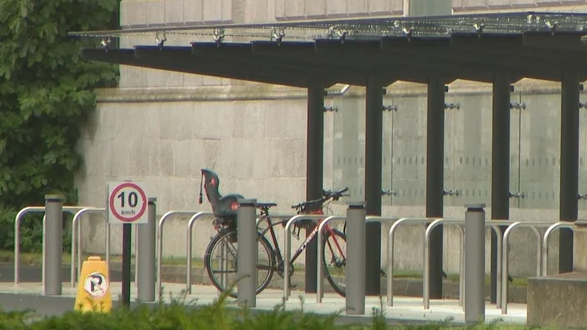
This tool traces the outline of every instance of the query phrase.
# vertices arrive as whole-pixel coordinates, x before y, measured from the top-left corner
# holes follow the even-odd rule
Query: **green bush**
[[[327,315],[321,315],[300,310],[294,311],[285,311],[282,306],[276,307],[273,311],[252,313],[246,310],[225,308],[222,304],[216,304],[205,306],[191,306],[178,303],[173,303],[169,305],[160,305],[155,307],[143,305],[132,309],[118,308],[113,309],[111,313],[83,313],[72,311],[60,316],[49,317],[34,321],[30,321],[31,313],[10,313],[0,312],[0,330],[137,330],[268,330],[365,330],[369,329],[376,330],[394,329],[415,330],[469,329],[490,330],[516,330],[526,329],[522,326],[511,326],[496,323],[474,326],[451,326],[447,322],[418,325],[387,326],[378,312],[374,314],[373,320],[368,324],[337,324],[337,314]]]
[[[60,193],[64,198],[66,204],[73,205],[77,204],[77,192],[74,185],[74,176],[84,163],[76,148],[85,120],[96,105],[95,88],[116,86],[118,77],[118,66],[82,61],[79,55],[80,47],[97,47],[97,40],[87,41],[68,37],[66,32],[73,31],[117,28],[119,0],[86,1],[82,0],[1,0],[0,5],[0,110],[0,248],[12,250],[14,235],[14,215],[21,208],[31,205],[43,205],[43,195],[50,193]],[[21,227],[22,252],[41,251],[41,218],[37,215],[29,215]]]

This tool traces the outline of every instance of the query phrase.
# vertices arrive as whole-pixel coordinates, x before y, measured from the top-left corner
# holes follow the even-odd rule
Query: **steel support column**
[[[579,150],[579,90],[580,80],[577,74],[568,73],[563,76],[562,83],[561,108],[561,137],[560,160],[560,221],[575,221],[578,216],[578,172]],[[569,229],[560,229],[559,252],[559,273],[571,272],[573,269],[573,232]]]
[[[381,215],[382,166],[382,127],[383,87],[382,83],[379,79],[372,77],[367,78],[366,95],[366,118],[365,141],[365,187],[366,215]],[[365,290],[366,294],[371,296],[380,295],[380,282],[381,276],[380,272],[381,268],[380,262],[381,258],[381,224],[377,222],[371,222],[366,225],[366,237],[369,237],[366,243],[366,283]]]
[[[306,181],[306,200],[314,200],[322,197],[323,185],[324,118],[324,97],[325,93],[323,84],[316,84],[307,88],[308,99],[307,102],[307,158]],[[305,293],[317,293],[317,237],[314,237],[308,245],[306,250],[305,259]],[[313,231],[314,225],[310,228],[306,229],[307,236]]]
[[[445,87],[443,79],[436,77],[430,77],[428,84],[427,127],[426,199],[426,217],[443,217],[444,163],[444,142],[445,114],[444,108],[445,102]],[[443,250],[443,226],[439,225],[432,232],[430,238],[430,263],[429,268],[430,272],[429,276],[430,280],[430,298],[434,299],[438,299],[442,298],[443,285],[442,281]]]
[[[493,88],[492,131],[492,170],[491,193],[491,219],[498,220],[505,220],[509,219],[509,199],[510,167],[509,163],[510,151],[510,89],[511,79],[508,75],[498,74],[494,77]],[[491,284],[490,299],[491,303],[497,303],[497,239],[499,239],[494,231],[491,231]],[[500,227],[500,237],[505,229]]]

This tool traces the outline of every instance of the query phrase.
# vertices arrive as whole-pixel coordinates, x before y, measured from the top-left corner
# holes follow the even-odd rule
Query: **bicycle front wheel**
[[[237,256],[238,246],[236,229],[227,228],[220,231],[212,240],[208,246],[204,261],[208,275],[212,283],[219,291],[224,292],[238,280],[237,267]],[[265,237],[258,233],[258,248],[257,277],[258,285],[256,291],[257,295],[264,290],[269,284],[272,278],[275,268],[275,256],[274,251]],[[237,298],[237,285],[227,294],[231,297]]]
[[[347,248],[346,243],[346,235],[335,229],[325,230],[323,244],[323,261],[324,273],[332,287],[337,293],[343,297],[345,297],[346,293],[346,253]]]

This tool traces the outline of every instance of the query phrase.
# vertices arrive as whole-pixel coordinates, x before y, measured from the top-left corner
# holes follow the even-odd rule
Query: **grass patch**
[[[102,313],[98,310],[93,312],[81,313],[77,311],[71,311],[59,316],[41,318],[32,311],[16,312],[7,312],[0,309],[0,329],[21,330],[128,330],[132,329],[149,330],[189,330],[193,329],[218,330],[291,330],[298,329],[321,330],[385,330],[389,329],[420,330],[464,329],[471,330],[515,330],[530,329],[524,326],[513,326],[498,322],[493,322],[486,325],[456,326],[450,324],[451,318],[441,322],[433,322],[423,325],[388,325],[385,315],[383,300],[380,308],[374,308],[371,313],[371,319],[364,324],[341,324],[338,316],[343,315],[343,310],[329,315],[313,313],[304,308],[304,301],[300,300],[300,307],[294,310],[286,310],[284,304],[277,305],[270,311],[254,311],[247,307],[241,308],[231,307],[226,294],[219,297],[214,303],[206,305],[198,305],[196,301],[186,301],[187,296],[184,294],[172,299],[169,304],[141,305],[133,308],[115,307],[108,313]]]

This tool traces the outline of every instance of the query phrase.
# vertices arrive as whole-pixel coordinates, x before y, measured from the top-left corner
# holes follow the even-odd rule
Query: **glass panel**
[[[579,210],[587,210],[587,199],[583,199],[587,197],[587,142],[585,138],[587,135],[587,109],[580,109],[579,113],[580,119],[580,128],[579,153],[579,194],[586,195],[578,201]],[[580,97],[581,103],[587,102],[585,95],[581,92]],[[580,217],[584,217],[581,214]]]
[[[512,193],[517,193],[521,192],[520,183],[521,161],[521,127],[522,113],[527,110],[519,109],[511,109],[510,112],[510,182],[509,191]],[[510,99],[511,103],[515,103],[522,104],[522,98],[520,93],[511,94]],[[520,208],[520,198],[510,198],[510,208]]]
[[[393,101],[393,99],[384,97],[383,105],[387,107],[392,107],[383,112],[383,122],[382,163],[382,190],[391,193],[394,191],[393,183],[394,167],[393,169],[394,140],[395,135],[394,126],[398,114],[395,107],[397,106]],[[382,195],[382,205],[393,205],[394,195]]]
[[[333,152],[334,158],[333,171],[333,186],[339,188],[348,187],[350,196],[347,200],[364,200],[364,142],[365,120],[364,112],[365,102],[364,98],[350,97],[335,97],[332,102],[333,106],[339,109],[334,113],[333,142]]]
[[[397,195],[393,197],[393,205],[418,206],[425,205],[426,149],[426,97],[414,95],[403,95],[402,97],[394,99],[398,107],[397,114],[394,115],[393,166],[392,186]]]
[[[556,209],[559,207],[560,161],[560,96],[556,94],[535,95],[522,95],[522,102],[526,103],[527,110],[521,110],[521,131],[522,141],[521,148],[520,181],[521,191],[525,194],[524,198],[520,198],[520,208]]]
[[[454,97],[447,97],[447,103],[458,105],[459,109],[446,109],[446,118],[452,117],[454,121],[454,153],[455,157],[454,178],[454,185],[445,189],[459,192],[458,196],[454,195],[445,197],[445,205],[460,206],[470,203],[485,203],[490,207],[491,197],[491,174],[492,100],[490,95],[482,95],[470,96],[459,95]]]
[[[152,33],[165,30],[167,35],[178,34],[191,36],[195,41],[197,36],[201,36],[200,40],[212,41],[213,36],[223,36],[226,41],[233,40],[245,41],[254,39],[271,40],[284,36],[284,40],[295,41],[308,41],[318,39],[336,39],[343,35],[348,39],[366,39],[393,36],[404,37],[411,29],[412,37],[448,37],[454,33],[475,33],[481,25],[484,33],[520,33],[528,31],[548,31],[556,23],[556,31],[586,31],[587,14],[581,13],[533,12],[513,12],[511,13],[501,13],[412,17],[369,18],[353,19],[320,19],[291,22],[254,24],[232,24],[228,23],[201,25],[166,26],[164,25],[121,30],[103,31],[73,31],[69,35],[96,37],[130,35],[135,34]]]
[[[459,110],[455,109],[445,109],[445,134],[444,151],[445,155],[444,164],[444,190],[448,192],[444,197],[444,206],[454,206],[455,204],[456,195],[450,195],[450,192],[455,192],[464,188],[460,182],[457,181],[460,179],[459,171],[463,165],[464,161],[462,153],[458,152],[457,148],[462,142],[462,137],[460,140],[457,134],[457,115]],[[445,103],[456,103],[455,97],[448,92],[445,96]]]

